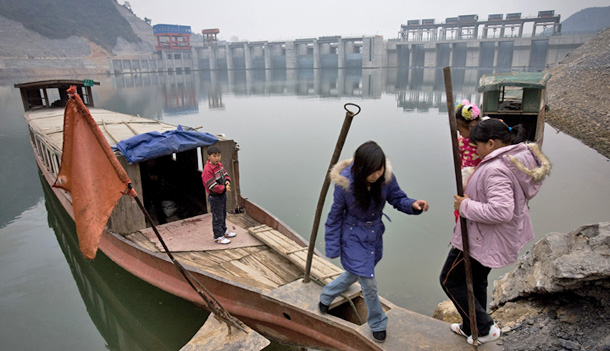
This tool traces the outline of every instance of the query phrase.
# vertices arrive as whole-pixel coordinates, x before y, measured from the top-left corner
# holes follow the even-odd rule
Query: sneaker
[[[379,342],[377,343],[382,343],[385,341],[386,337],[386,331],[384,330],[382,331],[380,331],[372,332],[374,341]]]
[[[319,302],[319,310],[321,314],[325,314],[328,313],[329,307],[329,306],[324,304],[321,302]]]
[[[470,335],[468,335],[464,332],[463,331],[460,323],[455,323],[450,325],[450,327],[453,332],[461,336],[467,337]]]
[[[216,238],[215,241],[216,243],[221,244],[228,244],[232,241],[224,237],[219,237],[221,238]]]
[[[478,345],[499,339],[501,335],[501,331],[498,326],[494,323],[491,327],[488,334],[487,335],[478,337],[477,341],[477,345]],[[467,340],[469,344],[473,345],[473,340],[472,336],[469,336]]]
[[[232,238],[236,236],[237,234],[233,232],[227,231],[224,235],[225,238]]]

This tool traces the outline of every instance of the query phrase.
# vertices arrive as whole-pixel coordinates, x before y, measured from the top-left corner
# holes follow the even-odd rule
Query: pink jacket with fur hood
[[[466,218],[471,256],[485,266],[492,268],[500,268],[516,262],[519,250],[535,236],[529,213],[527,202],[537,194],[545,178],[550,172],[551,165],[536,144],[519,143],[495,150],[484,158],[475,170],[468,183],[465,193],[468,197],[462,201],[459,209],[460,215]],[[463,251],[461,228],[458,220],[452,240],[452,245]]]

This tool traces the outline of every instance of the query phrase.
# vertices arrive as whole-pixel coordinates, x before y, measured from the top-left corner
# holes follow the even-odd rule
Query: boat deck
[[[173,252],[175,258],[182,263],[226,279],[257,288],[265,293],[296,280],[303,275],[302,271],[288,260],[280,255],[271,248],[251,235],[246,229],[262,225],[246,214],[228,214],[227,221],[239,227],[238,230],[229,227],[230,230],[239,231],[238,236],[232,239],[232,243],[227,245],[214,244],[211,225],[201,225],[197,232],[190,231],[186,225],[181,228],[180,224],[189,219],[168,223],[157,227],[162,237],[166,241],[164,233],[168,227],[172,227],[179,232],[172,236],[172,243],[168,246],[172,251],[172,245],[179,246],[179,240],[189,241],[194,232],[201,242],[200,249],[188,251]],[[141,231],[125,237],[131,241],[151,251],[161,253],[157,243]]]
[[[174,256],[183,263],[227,279],[239,282],[259,289],[267,293],[267,298],[272,299],[281,304],[299,307],[334,325],[354,328],[353,323],[334,315],[332,309],[344,303],[344,297],[338,297],[333,303],[329,314],[321,315],[318,310],[318,303],[322,285],[317,282],[327,283],[344,271],[326,260],[316,256],[312,265],[312,282],[303,283],[303,274],[307,247],[302,247],[244,213],[242,214],[229,214],[226,220],[247,231],[238,234],[254,239],[247,245],[239,244],[237,246],[213,244],[211,230],[208,225],[200,231],[203,240],[212,243],[204,250],[175,252]],[[355,328],[368,341],[373,349],[386,350],[471,350],[472,346],[467,344],[463,338],[450,332],[448,323],[410,311],[383,300],[384,305],[388,306],[386,312],[390,320],[386,342],[381,344],[374,342],[367,322]],[[155,252],[162,252],[154,242],[141,232],[126,237],[133,242]],[[360,295],[359,284],[354,284],[344,295],[350,299]],[[501,346],[494,343],[479,346],[479,350],[502,350]],[[163,230],[173,223],[158,226],[163,237]],[[184,234],[183,239],[188,240],[188,236]]]
[[[356,330],[380,350],[402,351],[407,350],[438,350],[467,351],[474,348],[465,342],[465,338],[451,332],[448,323],[390,304],[392,308],[386,311],[389,320],[386,341],[381,344],[374,343],[368,324],[361,324]],[[300,279],[273,291],[270,295],[280,302],[289,305],[297,305],[313,313],[319,314],[318,309],[319,297],[322,287],[317,284],[305,283]],[[478,346],[479,350],[499,351],[503,350],[502,346],[493,342]],[[350,323],[340,318],[333,316],[331,308],[331,313],[319,316],[330,320],[334,324],[340,325]],[[348,290],[349,295],[359,291]],[[349,289],[355,289],[354,285]]]

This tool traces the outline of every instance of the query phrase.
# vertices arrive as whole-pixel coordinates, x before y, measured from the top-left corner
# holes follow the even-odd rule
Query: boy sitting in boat
[[[221,151],[217,145],[212,145],[207,148],[208,160],[203,168],[202,179],[208,198],[212,215],[212,223],[215,242],[219,244],[228,244],[232,241],[228,238],[236,237],[236,233],[228,231],[226,225],[226,191],[231,191],[230,184],[231,179],[220,161],[221,159]]]

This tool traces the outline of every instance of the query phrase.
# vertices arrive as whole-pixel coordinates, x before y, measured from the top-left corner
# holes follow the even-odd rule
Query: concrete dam
[[[382,36],[348,37],[334,36],[283,41],[268,41],[223,43],[215,40],[216,29],[209,37],[203,30],[206,40],[200,45],[191,45],[186,34],[176,35],[171,27],[165,32],[155,33],[159,41],[156,54],[149,59],[112,59],[110,74],[119,74],[141,72],[187,72],[195,70],[305,69],[382,68],[438,68],[448,66],[459,69],[525,70],[539,71],[560,61],[570,52],[594,37],[597,33],[564,34],[560,32],[559,16],[555,16],[553,11],[540,11],[535,18],[522,18],[520,13],[489,15],[488,20],[479,20],[477,15],[469,15],[447,18],[445,22],[436,24],[433,20],[410,20],[406,25],[402,25],[397,39],[384,40]],[[525,30],[528,25],[532,28],[530,34]]]

